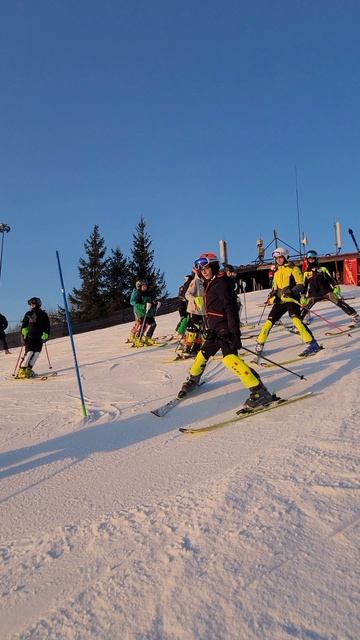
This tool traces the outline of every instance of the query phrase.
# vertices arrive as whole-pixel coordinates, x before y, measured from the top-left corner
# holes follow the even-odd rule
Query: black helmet
[[[31,305],[36,305],[40,307],[41,307],[42,303],[40,298],[36,297],[32,297],[28,300],[28,304]]]
[[[318,257],[318,255],[316,251],[314,250],[308,250],[306,254],[306,258],[312,258],[317,259]]]

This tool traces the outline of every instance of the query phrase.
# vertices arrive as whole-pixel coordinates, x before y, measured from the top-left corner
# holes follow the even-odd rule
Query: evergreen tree
[[[69,295],[72,315],[75,319],[88,320],[100,317],[105,309],[105,300],[104,281],[108,260],[104,258],[106,252],[105,241],[100,235],[99,230],[99,226],[95,225],[93,231],[84,244],[87,259],[80,258],[78,269],[82,283],[80,288],[74,288],[72,294]]]
[[[118,246],[115,250],[111,250],[112,254],[108,260],[105,271],[104,285],[105,287],[105,299],[106,311],[110,313],[129,307],[129,299],[131,287],[131,283],[129,277],[128,262]]]
[[[151,248],[152,242],[150,237],[146,230],[146,224],[144,218],[142,217],[137,225],[135,234],[133,234],[133,245],[131,250],[132,258],[129,264],[129,272],[130,280],[133,287],[137,280],[145,280],[156,298],[163,298],[168,296],[165,280],[164,273],[159,270],[154,268],[154,250]]]

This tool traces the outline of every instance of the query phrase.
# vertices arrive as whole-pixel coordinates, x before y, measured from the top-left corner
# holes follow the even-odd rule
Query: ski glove
[[[333,291],[334,295],[338,297],[339,299],[341,296],[341,291],[340,286],[335,286],[333,289]]]
[[[42,341],[46,342],[48,340],[49,336],[49,334],[45,332],[43,332],[41,338]]]
[[[30,330],[26,327],[24,327],[21,331],[21,333],[24,339],[26,339],[28,335],[29,331]]]
[[[309,299],[305,296],[301,296],[300,301],[301,306],[307,306],[309,302]]]

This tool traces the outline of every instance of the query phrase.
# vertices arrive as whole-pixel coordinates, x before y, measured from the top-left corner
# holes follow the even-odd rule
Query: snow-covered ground
[[[188,371],[189,362],[170,364],[175,345],[134,350],[125,343],[130,325],[123,325],[75,337],[89,418],[83,419],[69,339],[63,338],[48,342],[49,357],[59,376],[45,381],[16,381],[11,378],[19,350],[8,356],[1,354],[0,500],[0,639],[63,640],[249,640],[253,639],[350,640],[360,639],[360,446],[359,332],[332,338],[324,335],[331,327],[317,317],[310,326],[326,349],[314,357],[287,365],[305,380],[278,368],[260,369],[264,384],[284,397],[311,389],[318,395],[199,436],[181,435],[178,426],[207,424],[231,416],[248,395],[239,381],[216,359],[208,364],[205,386],[163,418],[156,418],[150,411],[175,396]],[[288,360],[303,349],[298,337],[275,326],[264,354],[277,361]],[[258,322],[266,292],[247,294],[247,320]],[[331,303],[320,303],[314,309],[331,322],[347,325],[347,317]],[[177,314],[158,317],[158,335],[171,334],[177,322]],[[360,289],[343,286],[344,295],[356,297],[349,303],[360,308]],[[35,367],[39,373],[48,369],[45,351]],[[254,339],[243,340],[246,348],[254,348]]]

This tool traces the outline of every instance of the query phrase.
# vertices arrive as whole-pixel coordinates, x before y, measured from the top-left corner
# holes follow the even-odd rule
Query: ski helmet
[[[272,257],[275,259],[282,256],[287,261],[289,257],[289,253],[287,249],[283,247],[277,247],[272,253]]]
[[[206,252],[201,254],[199,258],[194,261],[194,265],[195,269],[201,270],[203,268],[207,266],[211,266],[213,274],[218,273],[220,269],[220,265],[217,257],[215,253],[210,252]]]
[[[36,297],[32,297],[28,300],[28,304],[31,305],[35,305],[41,307],[42,303],[40,298]]]
[[[314,250],[308,250],[306,254],[306,258],[309,259],[309,258],[312,259],[312,258],[317,260],[318,259],[318,255],[316,251]]]

